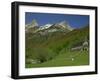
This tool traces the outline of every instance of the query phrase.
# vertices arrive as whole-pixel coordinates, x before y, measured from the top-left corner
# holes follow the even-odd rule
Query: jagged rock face
[[[61,21],[63,22],[58,23],[58,25],[63,27],[64,28],[69,30],[72,31],[74,29],[65,21]]]
[[[38,22],[37,24],[36,20],[33,20],[31,24],[32,26],[33,27],[38,26]]]
[[[41,33],[45,34],[53,32],[59,32],[57,31],[61,32],[65,32],[63,31],[69,32],[73,30],[73,28],[67,23],[65,22],[67,21],[63,21],[59,23],[51,24],[46,24],[42,26],[39,27],[38,22],[37,24],[36,20],[33,20],[31,23],[25,26],[25,31],[28,32],[35,33],[39,33],[43,34]]]
[[[36,20],[34,20],[29,24],[25,25],[25,31],[28,32],[32,32],[30,33],[34,32],[33,33],[39,28],[38,24]]]
[[[26,25],[25,27],[32,28],[38,26],[38,24],[36,20],[33,20],[31,23]]]
[[[59,23],[56,24],[62,26],[64,28],[65,28],[69,25],[65,22],[67,21],[63,21]]]

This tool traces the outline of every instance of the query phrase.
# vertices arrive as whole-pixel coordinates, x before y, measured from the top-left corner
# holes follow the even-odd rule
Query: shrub
[[[43,48],[35,48],[34,51],[33,57],[39,61],[41,62],[39,63],[42,63],[51,59],[56,55],[49,49]]]

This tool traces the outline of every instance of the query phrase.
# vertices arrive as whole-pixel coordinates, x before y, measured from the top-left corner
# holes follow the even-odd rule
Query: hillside
[[[35,33],[30,32],[26,33],[26,68],[41,67],[47,67],[64,66],[72,66],[76,65],[74,66],[81,65],[88,65],[89,63],[89,55],[88,51],[79,51],[81,50],[71,51],[71,49],[72,47],[79,44],[80,43],[84,42],[89,36],[89,27],[87,26],[88,27],[84,27],[80,29],[75,29],[71,31],[70,31],[66,29],[62,30],[63,29],[58,29],[62,31],[48,32],[47,31],[44,35],[43,32],[44,32],[51,29],[51,28],[40,31],[39,31]],[[51,26],[55,26],[53,28],[57,27],[58,28],[60,27],[58,27],[54,25]],[[42,31],[42,35],[41,33]]]

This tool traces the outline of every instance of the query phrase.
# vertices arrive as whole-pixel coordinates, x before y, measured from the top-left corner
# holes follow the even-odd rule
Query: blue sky
[[[26,12],[25,15],[25,24],[31,23],[33,19],[35,19],[39,25],[44,25],[50,23],[52,24],[61,22],[62,21],[67,21],[65,22],[69,23],[70,26],[74,28],[80,28],[85,26],[89,24],[89,16],[87,15],[78,15],[64,14],[58,14],[44,13],[34,13]]]

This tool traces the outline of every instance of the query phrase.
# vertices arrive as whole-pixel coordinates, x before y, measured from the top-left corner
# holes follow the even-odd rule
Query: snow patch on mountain
[[[47,25],[39,26],[41,27],[37,30],[42,30],[50,28],[53,24],[45,24]]]

